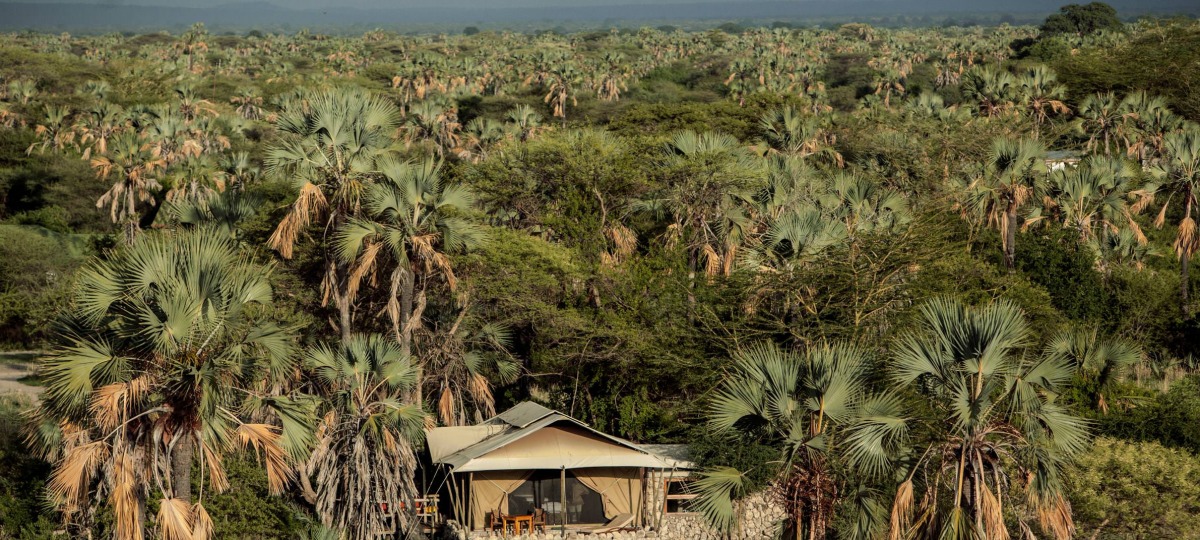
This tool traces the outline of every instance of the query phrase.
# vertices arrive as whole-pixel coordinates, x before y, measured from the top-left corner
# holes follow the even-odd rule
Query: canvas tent
[[[524,402],[476,426],[435,428],[426,435],[431,461],[451,475],[459,500],[453,505],[459,518],[474,530],[486,526],[487,512],[498,511],[505,514],[527,513],[536,506],[567,523],[601,523],[620,514],[630,514],[640,517],[643,509],[643,478],[647,469],[670,469],[679,467],[682,463],[619,438],[602,433],[567,415],[530,402]]]

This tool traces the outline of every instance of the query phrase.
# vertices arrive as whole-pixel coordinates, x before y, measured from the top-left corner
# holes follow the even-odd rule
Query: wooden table
[[[526,523],[529,530],[532,531],[532,526],[533,514],[526,514],[524,515],[510,515],[502,516],[506,524],[509,522],[513,523],[514,529],[514,534],[517,535],[521,534],[522,530],[521,523]]]

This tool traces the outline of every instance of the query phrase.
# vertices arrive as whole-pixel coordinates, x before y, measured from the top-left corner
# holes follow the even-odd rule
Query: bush
[[[1154,442],[1165,446],[1182,448],[1200,454],[1200,409],[1200,375],[1193,375],[1174,384],[1168,392],[1158,395],[1147,402],[1126,411],[1116,411],[1100,419],[1097,429],[1103,434],[1130,440]]]
[[[0,396],[0,538],[52,538],[51,532],[56,528],[56,519],[47,511],[40,495],[49,471],[49,465],[41,460],[31,456],[22,441],[21,427],[24,421],[22,410],[30,406],[28,402],[9,396]]]
[[[1101,437],[1066,476],[1068,496],[1071,502],[1077,527],[1077,537],[1117,540],[1155,538],[1200,538],[1200,492],[1194,488],[1200,481],[1200,458],[1186,451],[1169,449],[1152,442],[1127,442]]]

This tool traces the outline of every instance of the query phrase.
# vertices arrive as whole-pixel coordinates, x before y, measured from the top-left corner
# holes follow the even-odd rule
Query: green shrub
[[[1073,509],[1078,538],[1095,538],[1099,540],[1170,539],[1200,539],[1200,492],[1194,488],[1200,481],[1200,458],[1186,451],[1169,449],[1152,442],[1128,442],[1101,437],[1066,476],[1068,495]]]

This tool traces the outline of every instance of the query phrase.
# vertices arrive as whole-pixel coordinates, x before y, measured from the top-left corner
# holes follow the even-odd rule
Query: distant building
[[[1051,151],[1047,152],[1044,160],[1048,169],[1052,171],[1062,170],[1068,167],[1077,167],[1083,156],[1080,152],[1057,150],[1059,151]]]

